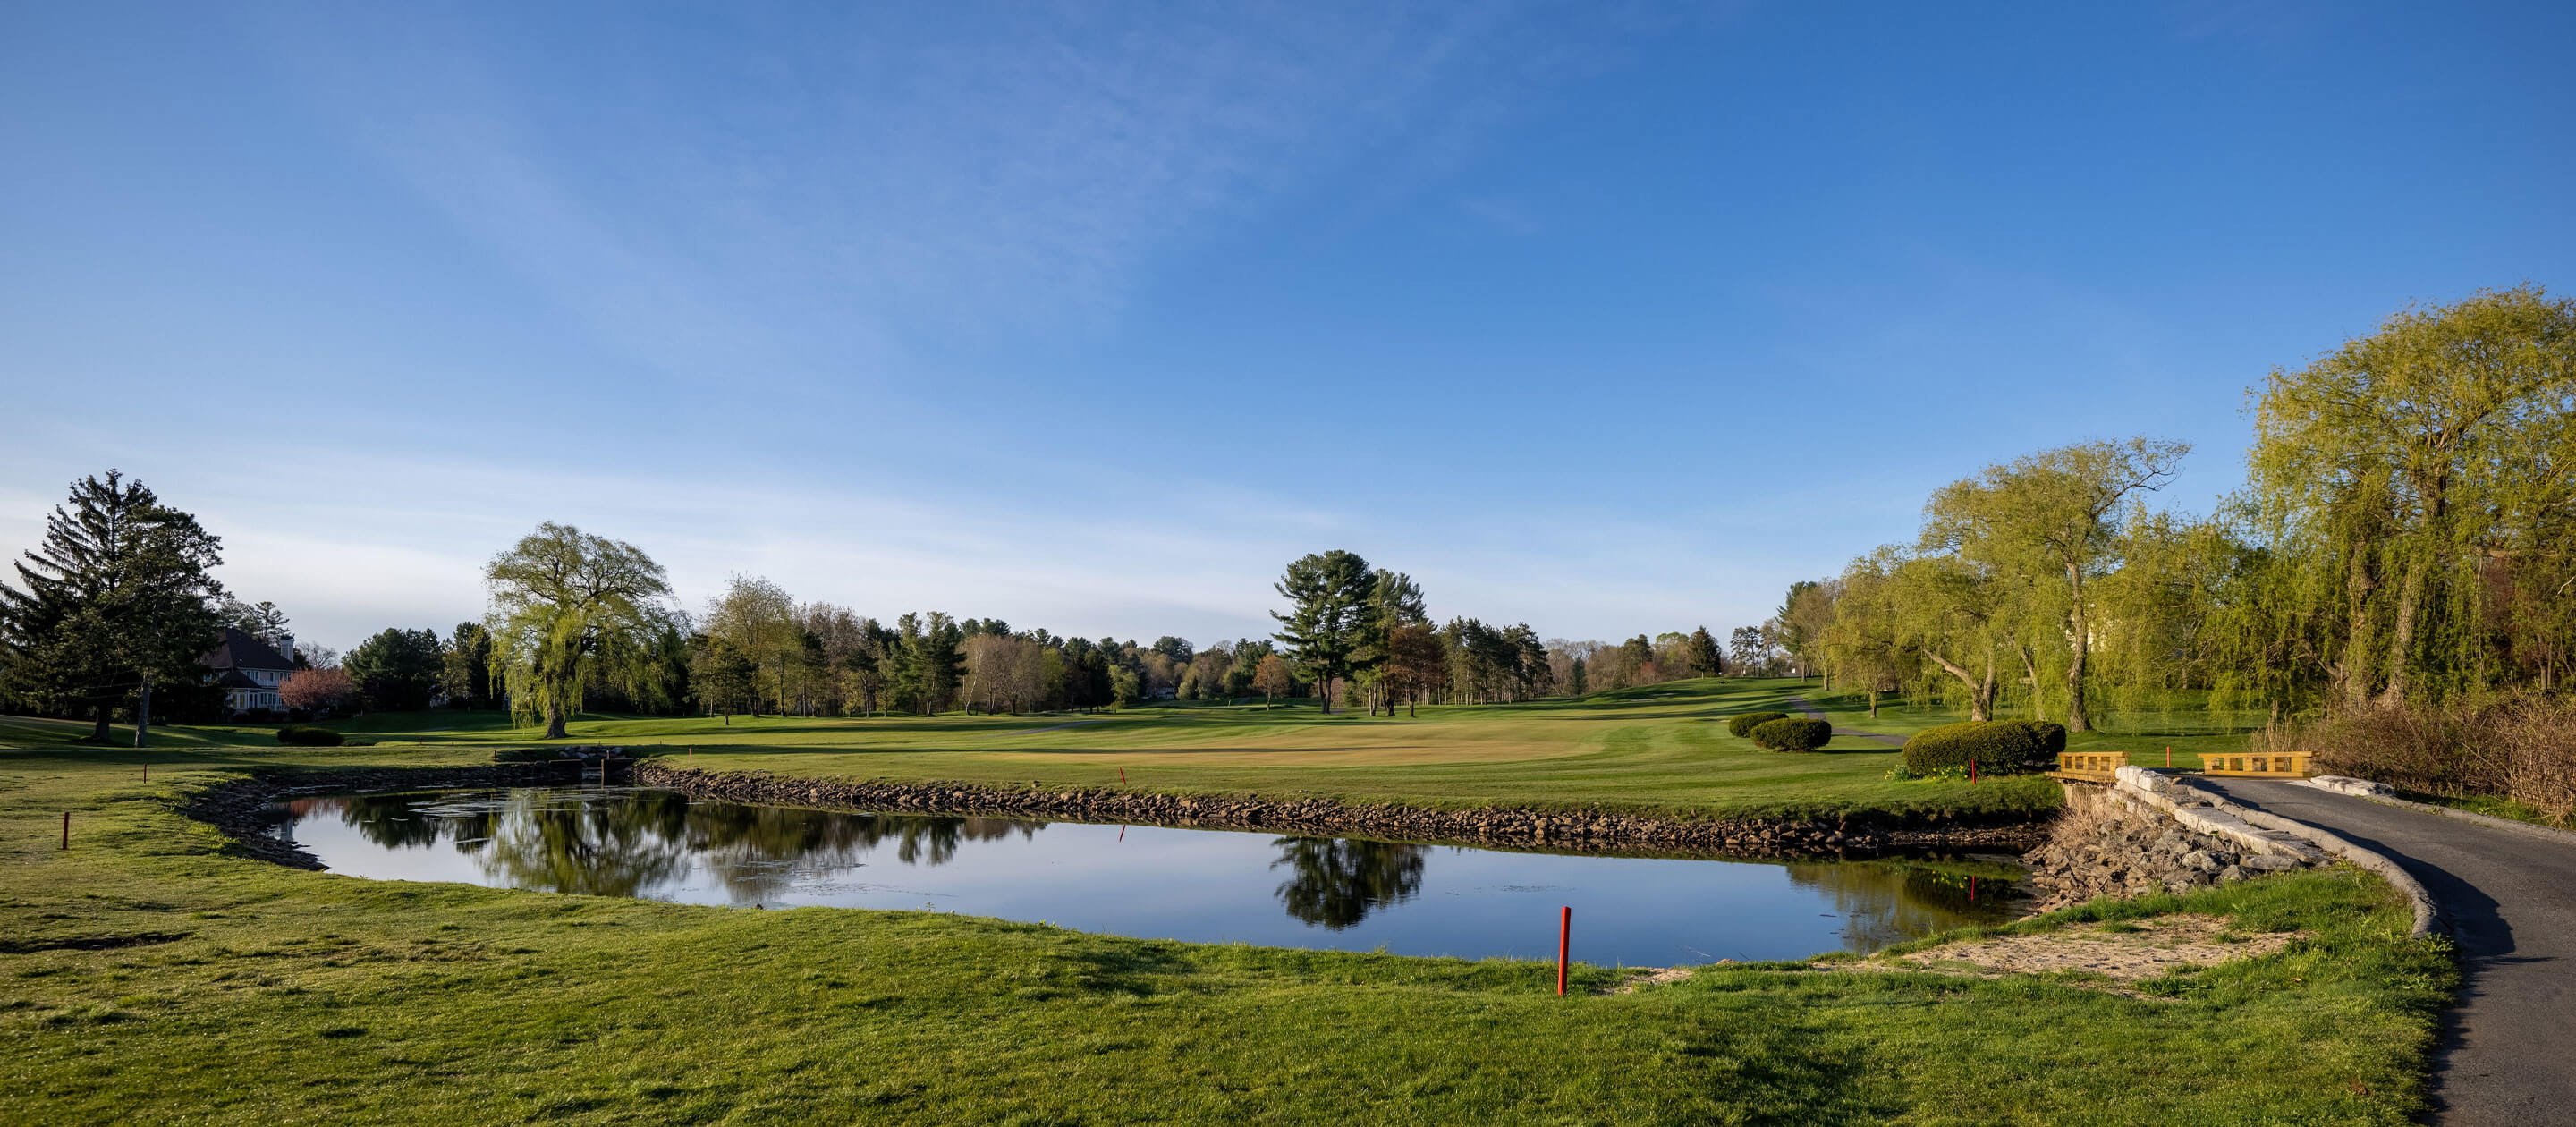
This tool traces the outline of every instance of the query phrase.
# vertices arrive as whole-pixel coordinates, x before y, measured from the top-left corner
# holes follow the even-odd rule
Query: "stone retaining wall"
[[[2327,854],[2294,835],[2253,825],[2220,799],[2173,787],[2169,779],[2138,768],[2120,768],[2120,777],[2108,785],[2066,781],[2066,810],[2046,843],[2023,857],[2041,894],[2033,910],[2043,912],[2104,896],[2130,897],[2159,892],[2180,893],[2272,872],[2292,871],[2326,862]]]

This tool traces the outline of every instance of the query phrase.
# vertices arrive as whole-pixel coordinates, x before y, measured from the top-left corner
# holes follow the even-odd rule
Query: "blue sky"
[[[1529,622],[1546,636],[1597,637],[1759,621],[1789,582],[1911,533],[1926,493],[1987,463],[2067,441],[2145,433],[2198,444],[2172,502],[2199,510],[2238,480],[2244,391],[2274,365],[2297,365],[2407,304],[2531,281],[2564,289],[2576,251],[2576,7],[2250,3],[1983,6],[1255,5],[77,5],[0,3],[0,379],[14,424],[0,448],[0,550],[16,557],[73,476],[122,466],[226,536],[231,587],[286,606],[302,634],[339,647],[388,624],[447,626],[482,610],[477,564],[542,519],[634,540],[665,562],[692,607],[740,570],[880,616],[933,607],[1085,635],[1223,637],[1266,632],[1271,578],[1295,554],[1343,546],[1424,580],[1434,612]]]

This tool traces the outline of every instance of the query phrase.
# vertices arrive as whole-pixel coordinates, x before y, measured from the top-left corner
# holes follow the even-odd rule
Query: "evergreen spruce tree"
[[[221,587],[207,573],[220,563],[220,539],[205,532],[192,515],[161,505],[152,490],[112,469],[103,481],[93,475],[73,483],[67,505],[52,511],[44,541],[16,565],[20,587],[0,583],[0,685],[27,708],[60,714],[92,713],[97,721],[91,740],[106,743],[112,713],[131,701],[136,711],[136,746],[147,741],[152,687],[193,683],[203,675],[199,659],[219,641]]]
[[[1722,653],[1718,643],[1704,625],[1695,630],[1689,639],[1688,654],[1693,673],[1702,676],[1716,676],[1723,673]]]

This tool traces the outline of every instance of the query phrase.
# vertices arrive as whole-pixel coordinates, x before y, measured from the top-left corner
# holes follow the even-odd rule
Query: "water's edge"
[[[624,771],[632,784],[675,791],[692,798],[759,804],[969,815],[1004,815],[1087,822],[1256,830],[1555,852],[1750,859],[1861,858],[1919,850],[2027,851],[2046,838],[2049,819],[1890,825],[1875,819],[1694,821],[1619,813],[1547,811],[1502,807],[1445,810],[1395,805],[1353,806],[1326,799],[1277,800],[1236,797],[1188,797],[1117,791],[1015,791],[961,783],[852,782],[780,776],[764,772],[705,772],[646,761]],[[573,760],[442,768],[376,768],[256,774],[201,789],[180,812],[223,831],[236,842],[229,852],[293,868],[321,870],[318,858],[275,833],[285,816],[272,804],[289,793],[543,785],[579,782],[585,766]]]
[[[1601,811],[1578,812],[1492,807],[1451,810],[1395,805],[1356,806],[1319,798],[1287,800],[1224,796],[1176,796],[1113,790],[1013,790],[950,782],[844,781],[775,775],[758,771],[709,772],[645,760],[631,768],[634,783],[702,798],[754,804],[1051,818],[1070,821],[1291,832],[1299,834],[1571,853],[1651,853],[1670,856],[1754,859],[1867,857],[1902,851],[1983,849],[2021,853],[2044,841],[2052,818],[1900,825],[1864,816],[1825,821],[1771,820],[1700,821]]]

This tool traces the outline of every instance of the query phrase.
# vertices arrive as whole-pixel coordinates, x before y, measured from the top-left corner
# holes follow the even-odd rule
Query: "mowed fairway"
[[[1803,688],[1796,680],[1693,680],[1528,704],[1429,708],[1414,716],[1324,715],[1309,701],[1240,705],[1167,704],[1123,713],[857,718],[583,718],[571,724],[571,740],[619,745],[707,771],[752,770],[833,779],[935,780],[1046,789],[1105,787],[1171,793],[1328,797],[1347,802],[1453,808],[1495,805],[1640,811],[1694,818],[1839,817],[1877,810],[1904,816],[2033,812],[2055,808],[2058,788],[2037,777],[1967,782],[1887,780],[1898,759],[1892,746],[1846,737],[1811,755],[1766,752],[1724,730],[1725,718],[1750,710],[1788,710],[1785,699]],[[335,726],[367,741],[454,748],[532,743],[538,732],[489,713],[413,713],[362,718]],[[268,729],[212,726],[161,730],[148,756],[174,763],[302,763],[312,755],[281,755]],[[40,746],[86,729],[57,722],[0,721],[0,737]]]

